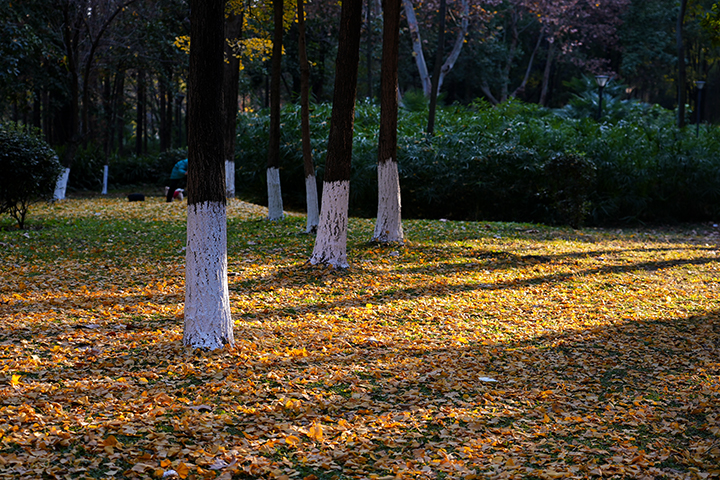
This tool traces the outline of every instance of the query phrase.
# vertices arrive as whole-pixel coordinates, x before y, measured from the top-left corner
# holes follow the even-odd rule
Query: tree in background
[[[319,220],[319,210],[316,175],[312,154],[310,131],[309,106],[309,65],[306,48],[304,0],[297,0],[298,39],[299,65],[301,80],[301,118],[302,146],[305,182],[307,215],[306,228],[307,233],[316,233]]]
[[[189,347],[215,349],[234,344],[233,325],[230,310],[227,277],[227,233],[223,104],[224,0],[191,0],[191,28],[190,65],[188,91],[188,187],[185,314],[183,343]]]
[[[280,220],[284,217],[280,179],[280,105],[282,65],[282,54],[283,48],[282,44],[284,27],[283,22],[283,0],[272,0],[273,8],[274,31],[271,64],[270,102],[270,124],[267,171],[268,209],[268,220]]]
[[[238,105],[240,66],[240,59],[233,46],[241,37],[244,20],[244,0],[237,2],[228,2],[225,20],[225,48],[224,52],[225,58],[223,93],[225,116],[224,135],[225,153],[226,190],[228,198],[235,198],[235,146],[237,133],[236,128]]]
[[[378,147],[378,209],[373,241],[382,242],[402,242],[404,238],[401,219],[401,195],[397,159],[397,139],[398,93],[397,89],[398,71],[399,31],[401,0],[383,0],[383,50],[381,68],[381,105],[380,128]]]
[[[314,265],[324,264],[343,268],[347,268],[347,229],[355,103],[357,88],[360,36],[362,21],[362,0],[347,0],[342,2],[333,105],[332,110],[319,225],[313,252],[309,262]]]

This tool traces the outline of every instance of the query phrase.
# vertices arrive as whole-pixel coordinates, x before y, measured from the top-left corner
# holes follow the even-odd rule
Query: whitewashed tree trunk
[[[349,189],[349,181],[336,181],[334,182],[324,182],[319,224],[313,252],[309,262],[314,265],[324,264],[342,268],[348,268],[347,255],[347,236]]]
[[[412,0],[403,0],[403,4],[411,34],[413,47],[413,52],[423,88],[426,97],[429,97],[431,92],[431,76],[428,71],[422,48],[422,40],[420,34],[418,22],[413,7]],[[445,77],[454,66],[459,56],[467,34],[469,18],[469,0],[462,0],[461,6],[462,10],[460,21],[460,27],[452,50],[448,57],[442,66],[438,82],[438,93]]]
[[[383,243],[392,242],[404,242],[404,237],[401,219],[401,194],[397,162],[395,162],[391,159],[379,163],[378,168],[378,211],[376,224],[374,234],[372,240]]]
[[[319,222],[319,209],[317,188],[317,184],[315,175],[310,175],[305,178],[306,188],[307,219],[306,228],[306,233],[311,233],[316,232]]]
[[[104,165],[103,172],[103,183],[102,194],[105,195],[107,194],[108,179],[109,167],[108,165]]]
[[[281,220],[284,218],[279,169],[273,167],[267,169],[268,208],[268,220],[274,221],[277,220]]]
[[[232,160],[226,160],[225,163],[226,189],[227,198],[234,198],[236,194],[235,189],[235,162]]]
[[[57,180],[53,199],[56,201],[65,199],[70,170],[70,168],[64,168]]]
[[[215,349],[234,344],[233,325],[230,310],[227,276],[227,239],[226,206],[220,202],[204,202],[188,206],[187,222],[186,271],[186,285],[184,315],[184,344],[196,348]]]

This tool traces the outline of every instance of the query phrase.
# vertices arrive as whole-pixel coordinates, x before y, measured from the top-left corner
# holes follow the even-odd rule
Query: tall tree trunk
[[[166,100],[167,87],[166,82],[160,75],[158,78],[159,90],[158,94],[159,100],[159,109],[160,125],[159,129],[160,145],[160,151],[165,152],[168,148],[168,139],[166,135],[167,131]]]
[[[367,16],[366,26],[367,32],[366,51],[367,87],[367,99],[373,99],[373,88],[372,81],[373,83],[372,72],[373,38],[373,0],[367,0],[367,8],[366,12]]]
[[[224,15],[224,0],[191,0],[191,39],[188,90],[188,192],[186,270],[183,344],[197,348],[215,349],[234,344],[233,325],[230,310],[227,277],[227,228],[224,163],[223,106],[222,90],[224,61],[223,57],[224,41],[223,27]]]
[[[686,77],[685,50],[683,36],[683,26],[687,8],[687,0],[681,0],[677,21],[676,30],[676,40],[678,71],[678,116],[677,121],[678,127],[682,128],[686,125],[685,116],[686,111],[685,106],[687,102],[686,89],[687,78]]]
[[[125,124],[125,77],[126,73],[124,69],[118,72],[118,77],[116,81],[116,90],[115,94],[116,108],[115,106],[116,118],[115,126],[118,145],[118,153],[122,156],[125,152],[124,138]]]
[[[401,196],[397,160],[398,75],[399,31],[401,0],[383,0],[383,45],[381,71],[381,106],[380,129],[378,149],[378,211],[373,240],[379,242],[403,242],[404,238],[401,220]]]
[[[223,99],[225,111],[225,124],[224,128],[225,148],[226,188],[226,194],[228,198],[235,198],[235,155],[236,129],[239,88],[239,71],[240,61],[227,41],[239,39],[242,33],[243,16],[231,13],[225,18],[225,55],[226,61],[224,71]]]
[[[320,221],[313,252],[310,260],[310,264],[325,264],[343,268],[347,268],[347,228],[355,104],[357,88],[360,36],[362,21],[362,0],[344,0],[342,4],[333,102],[321,206]]]
[[[316,178],[312,152],[310,132],[309,109],[309,64],[307,56],[305,27],[304,0],[297,0],[298,36],[298,41],[300,76],[301,106],[301,120],[302,146],[306,195],[306,206],[307,210],[306,233],[316,232],[319,221],[319,208]]]
[[[542,106],[546,106],[547,102],[549,87],[552,65],[554,58],[555,43],[552,37],[549,40],[549,44],[544,72],[540,98],[539,103]]]
[[[282,48],[283,34],[283,0],[273,0],[274,30],[272,57],[272,65],[270,95],[270,126],[267,171],[268,207],[268,220],[279,220],[283,218],[283,207],[279,172],[280,162],[280,100]]]
[[[440,0],[440,4],[438,12],[438,42],[430,93],[429,112],[427,128],[427,132],[430,136],[434,134],[434,130],[436,107],[441,69],[441,65],[444,52],[445,19],[446,15],[446,0]]]
[[[136,75],[137,79],[136,100],[136,147],[135,145],[136,155],[141,156],[143,152],[143,135],[145,131],[145,73],[143,69],[139,69]]]
[[[526,85],[529,79],[536,54],[539,48],[543,38],[543,34],[544,30],[541,29],[541,31],[533,51],[528,62],[525,73],[524,77],[519,86],[515,89],[511,95],[513,98],[524,91]]]

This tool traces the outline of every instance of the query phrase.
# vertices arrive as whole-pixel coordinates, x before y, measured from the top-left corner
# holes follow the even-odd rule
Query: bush
[[[31,203],[40,199],[52,199],[56,182],[62,168],[54,151],[43,141],[39,137],[37,132],[33,132],[27,127],[9,122],[0,125],[0,193],[0,214],[6,213],[16,220],[19,228],[24,229],[26,215]]]

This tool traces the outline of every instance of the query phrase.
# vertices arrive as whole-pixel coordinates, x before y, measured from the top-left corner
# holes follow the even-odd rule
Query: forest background
[[[435,139],[423,134],[427,105],[426,90],[417,58],[421,44],[428,72],[432,70],[438,40],[437,1],[405,2],[400,38],[399,89],[402,100],[399,153],[405,212],[410,216],[578,223],[579,216],[597,224],[624,221],[706,220],[714,215],[720,188],[713,172],[718,144],[713,126],[720,111],[716,3],[707,1],[530,1],[524,0],[471,2],[450,0],[441,56],[449,67],[441,84],[441,119]],[[56,150],[66,166],[71,165],[70,190],[100,190],[103,164],[109,165],[111,186],[151,181],[160,190],[175,160],[186,157],[186,81],[188,65],[189,11],[186,1],[157,2],[138,0],[40,2],[25,0],[1,3],[2,25],[0,87],[0,118],[39,127],[46,141]],[[235,154],[239,197],[264,203],[272,23],[271,3],[228,2],[228,8],[241,16],[240,36],[228,36],[229,51],[239,59],[238,144]],[[380,1],[369,0],[364,8],[358,96],[365,101],[358,107],[351,210],[355,215],[373,215],[374,146],[378,120],[382,18]],[[310,1],[306,6],[315,159],[321,184],[336,53],[339,3]],[[292,5],[287,4],[281,95],[285,107],[281,172],[287,208],[304,208],[298,110],[300,82],[297,23]],[[587,194],[570,194],[571,209],[546,205],[558,201],[547,179],[554,169],[564,169],[579,165],[569,176],[578,180],[570,188]],[[598,90],[593,77],[599,73],[612,77],[604,93],[604,115],[598,124]],[[521,191],[541,202],[530,210],[523,199],[515,207],[506,201]],[[419,34],[414,36],[406,13],[415,13]],[[696,123],[703,129],[674,128]],[[454,63],[447,59],[461,47]],[[494,197],[492,205],[477,199]],[[707,82],[700,92],[695,81]]]

